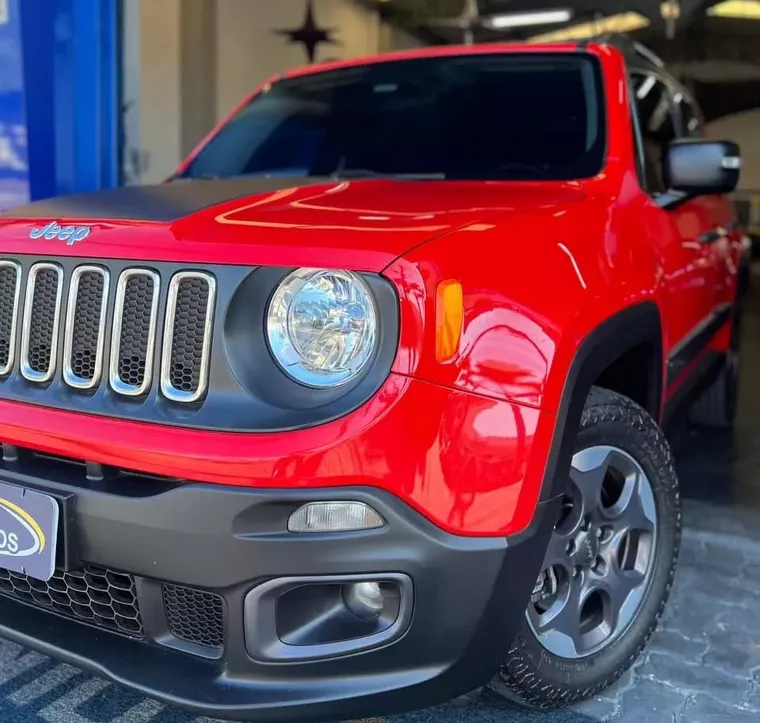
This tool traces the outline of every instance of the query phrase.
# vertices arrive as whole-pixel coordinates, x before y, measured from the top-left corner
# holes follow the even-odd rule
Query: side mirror
[[[717,194],[733,193],[738,184],[741,166],[740,148],[737,144],[729,141],[681,140],[670,144],[663,160],[663,180],[668,191],[684,194],[688,197]]]

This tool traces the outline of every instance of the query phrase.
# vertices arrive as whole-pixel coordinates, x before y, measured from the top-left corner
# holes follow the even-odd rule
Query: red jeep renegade
[[[565,705],[602,691],[637,659],[662,614],[677,564],[680,517],[678,482],[661,428],[680,403],[694,398],[703,421],[731,424],[736,390],[738,302],[746,270],[731,201],[741,162],[736,145],[702,139],[702,119],[692,99],[647,51],[627,43],[437,48],[299,70],[265,84],[217,129],[167,183],[40,201],[0,217],[0,635],[114,679],[151,696],[210,715],[255,720],[310,720],[379,714],[438,703],[488,684],[503,695],[536,707]]]

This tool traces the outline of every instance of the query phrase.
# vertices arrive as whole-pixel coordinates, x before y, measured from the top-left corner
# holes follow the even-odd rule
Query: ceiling
[[[615,0],[368,0],[389,17],[409,28],[424,33],[430,42],[486,42],[507,39],[524,39],[550,32],[586,25],[585,32],[596,34],[600,32],[625,30],[629,32],[646,26],[651,31],[660,32],[665,35],[681,32],[695,21],[705,18],[707,12],[715,13],[715,7],[726,0]],[[496,29],[489,22],[491,17],[522,13],[537,13],[569,9],[572,15],[569,21],[565,22]],[[755,6],[760,18],[760,3],[752,0],[732,0],[734,7]],[[667,15],[676,16],[673,21],[668,22]]]

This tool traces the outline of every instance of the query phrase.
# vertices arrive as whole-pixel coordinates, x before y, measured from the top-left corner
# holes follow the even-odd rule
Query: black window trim
[[[676,139],[685,138],[684,130],[681,116],[675,100],[675,92],[681,92],[685,98],[691,99],[691,95],[681,86],[675,83],[672,78],[656,69],[651,67],[644,68],[633,66],[628,70],[628,81],[631,100],[631,111],[634,128],[634,139],[639,165],[637,173],[642,190],[650,196],[664,208],[668,207],[667,203],[659,203],[659,199],[671,196],[667,190],[653,193],[648,187],[646,180],[646,157],[644,151],[643,134],[636,101],[636,91],[633,81],[636,76],[648,78],[652,77],[666,88],[668,94],[670,110],[670,116],[674,127]]]

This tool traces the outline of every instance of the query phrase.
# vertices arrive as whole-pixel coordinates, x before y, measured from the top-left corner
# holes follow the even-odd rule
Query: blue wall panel
[[[0,209],[24,203],[29,199],[29,160],[27,154],[27,127],[25,113],[25,100],[22,55],[22,39],[18,0],[0,1]]]
[[[22,124],[28,150],[27,175],[21,179],[33,199],[68,193],[112,187],[119,184],[119,45],[118,0],[9,0],[8,22],[0,26],[0,53],[4,53],[0,75],[0,125],[8,116],[10,124]],[[15,64],[16,74],[6,73],[5,48]],[[0,208],[14,203],[3,202],[0,189]],[[0,184],[4,173],[0,154]],[[10,82],[19,75],[23,82]],[[11,89],[3,93],[3,82]]]

